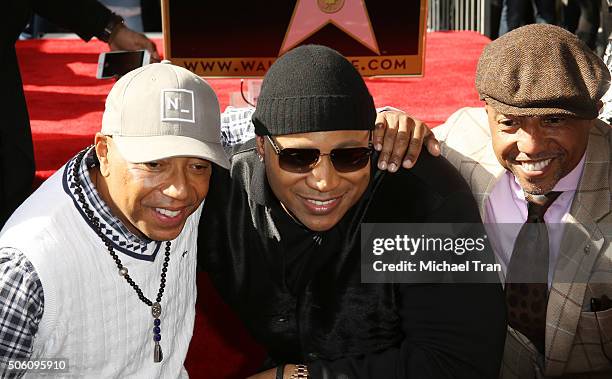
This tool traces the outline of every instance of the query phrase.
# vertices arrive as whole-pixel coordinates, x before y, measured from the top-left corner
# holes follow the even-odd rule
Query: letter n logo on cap
[[[194,95],[193,91],[181,89],[164,89],[161,93],[162,98],[161,105],[161,121],[178,121],[194,123],[195,122],[194,115],[195,112]]]

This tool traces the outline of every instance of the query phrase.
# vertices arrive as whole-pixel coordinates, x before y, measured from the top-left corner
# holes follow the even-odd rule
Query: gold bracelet
[[[297,364],[293,373],[291,374],[290,379],[307,379],[309,378],[307,366],[302,364]]]

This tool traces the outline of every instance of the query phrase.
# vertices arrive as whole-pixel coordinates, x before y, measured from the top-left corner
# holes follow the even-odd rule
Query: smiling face
[[[119,218],[128,229],[137,235],[160,241],[172,240],[180,234],[188,217],[197,209],[207,194],[211,172],[211,163],[203,159],[186,157],[174,157],[146,163],[130,163],[123,158],[111,138],[98,134],[96,138],[96,152],[100,161],[99,172],[95,167],[90,173],[97,190],[114,215]]]
[[[265,160],[266,173],[269,184],[273,192],[286,209],[310,230],[317,231],[327,231],[337,224],[351,207],[360,199],[368,185],[370,178],[370,163],[358,170],[349,172],[338,172],[334,167],[328,155],[322,155],[314,168],[304,173],[296,173],[287,171],[279,167],[279,159],[269,141],[262,137],[257,137],[258,150]],[[329,153],[332,149],[356,147],[367,147],[369,142],[369,131],[328,131],[293,134],[273,137],[281,148],[317,148],[323,154]]]
[[[536,195],[541,195],[550,192],[561,178],[567,175],[580,161],[586,149],[590,129],[594,124],[594,120],[587,120],[554,116],[534,117],[503,115],[487,104],[486,107],[492,140],[493,149],[500,164],[514,174],[525,193]]]

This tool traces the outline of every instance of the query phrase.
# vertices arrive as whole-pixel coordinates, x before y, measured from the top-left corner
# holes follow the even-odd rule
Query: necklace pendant
[[[163,357],[163,355],[162,350],[160,345],[161,337],[161,331],[160,326],[161,322],[159,318],[155,318],[154,321],[153,334],[153,341],[155,342],[154,351],[154,362],[157,363],[162,361]]]
[[[162,312],[162,310],[161,306],[158,302],[154,302],[151,307],[152,315],[154,318],[159,318]]]
[[[160,345],[159,342],[157,342],[155,343],[154,352],[154,362],[157,363],[161,362],[163,358],[163,353]]]

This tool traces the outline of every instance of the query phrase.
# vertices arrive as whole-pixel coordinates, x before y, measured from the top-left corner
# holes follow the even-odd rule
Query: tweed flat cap
[[[504,35],[486,46],[479,60],[476,75],[476,87],[481,99],[503,114],[522,116],[564,115],[585,119],[595,119],[598,115],[598,102],[610,86],[610,73],[603,61],[575,36],[560,27],[544,24],[533,24],[518,28]]]

